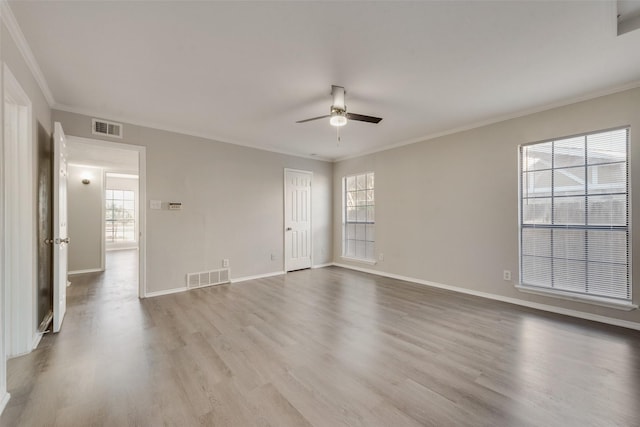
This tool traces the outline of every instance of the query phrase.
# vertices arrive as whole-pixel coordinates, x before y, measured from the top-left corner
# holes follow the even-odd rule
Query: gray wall
[[[514,288],[518,275],[518,150],[519,144],[631,124],[631,171],[640,171],[640,89],[635,89],[467,131],[336,163],[334,173],[334,256],[336,262],[507,297],[519,299],[632,321],[640,322],[640,311],[625,312],[586,304],[521,293]],[[349,262],[341,258],[341,179],[344,175],[374,170],[376,178],[376,255],[383,252],[384,260],[372,266]],[[631,173],[632,200],[640,200],[640,173]],[[634,227],[632,244],[636,251],[640,250],[640,227]],[[640,303],[640,281],[636,279],[633,291],[635,304]],[[514,282],[502,281],[502,270],[512,270]],[[640,208],[632,211],[632,222],[640,225]],[[633,271],[640,272],[640,257],[633,257]]]
[[[99,168],[73,165],[69,165],[67,182],[68,196],[68,222],[70,242],[68,256],[68,268],[70,273],[91,270],[100,270],[104,268],[102,260],[102,239],[103,227],[102,220],[103,198],[103,170]],[[91,173],[90,184],[82,184],[83,173]]]
[[[315,265],[332,262],[332,189],[333,167],[331,163],[278,154],[160,130],[125,124],[121,142],[145,146],[147,165],[147,193],[145,203],[147,207],[147,292],[155,292],[184,287],[186,273],[220,268],[223,257],[229,259],[232,279],[283,271],[283,181],[284,167],[313,171],[313,253]],[[99,138],[91,134],[91,117],[62,111],[53,110],[53,120],[61,122],[66,134],[82,137],[114,141],[114,139]],[[152,200],[177,201],[184,203],[182,211],[150,210],[148,201]],[[271,253],[276,254],[276,260],[271,260]]]

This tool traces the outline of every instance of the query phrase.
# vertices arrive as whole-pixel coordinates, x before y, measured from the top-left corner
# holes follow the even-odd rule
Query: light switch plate
[[[163,203],[159,200],[150,200],[150,209],[159,210],[161,209],[161,203]]]

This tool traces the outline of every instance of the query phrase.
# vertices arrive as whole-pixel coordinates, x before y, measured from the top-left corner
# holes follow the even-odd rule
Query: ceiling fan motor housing
[[[345,92],[344,87],[332,85],[332,89],[331,93],[333,98],[333,102],[332,109],[333,111],[333,108],[342,110],[346,112],[345,99]]]
[[[332,106],[331,109],[331,115],[346,115],[346,108],[338,108],[334,106]]]

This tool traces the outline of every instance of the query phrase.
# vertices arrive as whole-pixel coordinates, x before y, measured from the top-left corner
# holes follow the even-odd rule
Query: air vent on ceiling
[[[122,124],[103,120],[99,119],[92,119],[92,133],[96,135],[108,136],[111,137],[122,138]]]
[[[192,273],[187,274],[187,288],[192,289],[206,286],[215,285],[226,283],[230,283],[230,275],[229,268],[223,268],[223,269],[208,271],[204,272]]]

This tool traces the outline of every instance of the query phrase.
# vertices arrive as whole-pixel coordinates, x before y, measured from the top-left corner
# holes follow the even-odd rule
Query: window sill
[[[628,302],[602,297],[586,295],[580,295],[573,293],[559,290],[542,288],[533,286],[520,284],[515,286],[518,290],[522,292],[540,295],[589,304],[601,306],[626,311],[636,310],[638,306],[629,301]]]
[[[364,259],[354,258],[342,256],[341,259],[347,261],[352,262],[361,263],[369,265],[376,265],[377,261],[376,260],[368,259]]]

